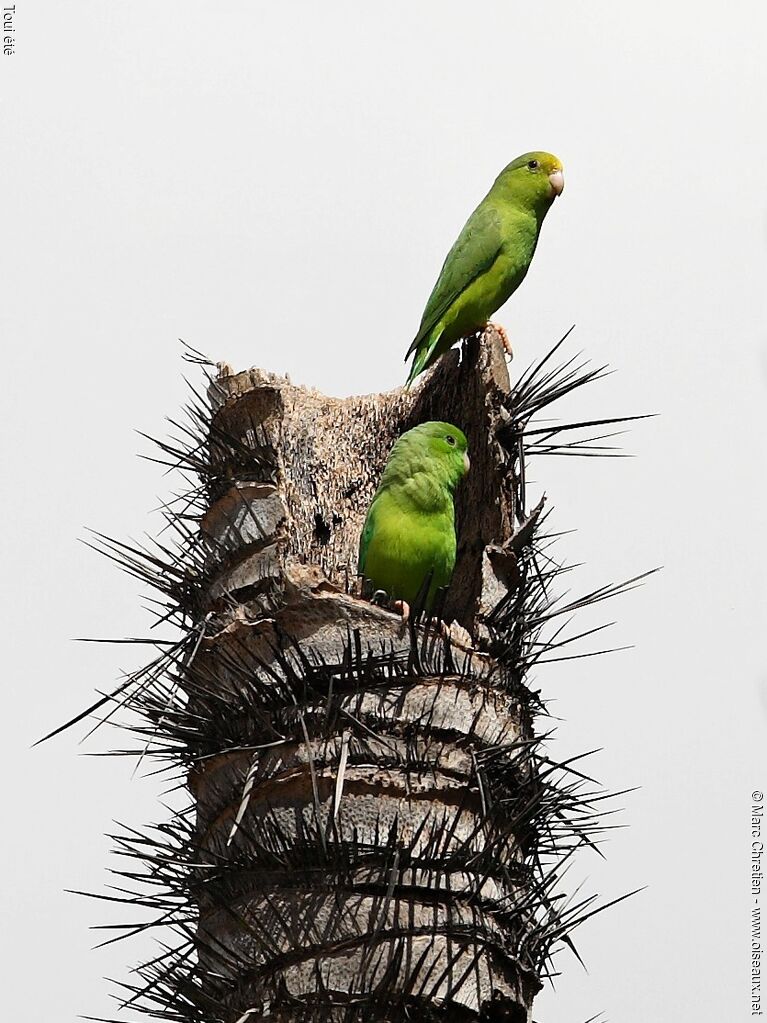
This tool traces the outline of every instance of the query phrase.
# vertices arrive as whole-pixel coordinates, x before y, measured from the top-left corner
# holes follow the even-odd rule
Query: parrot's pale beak
[[[466,451],[464,454],[464,458],[465,470],[467,474],[470,469],[470,465],[471,465],[469,456]]]
[[[555,196],[558,196],[562,194],[564,187],[564,178],[562,170],[556,170],[549,175],[549,179]]]

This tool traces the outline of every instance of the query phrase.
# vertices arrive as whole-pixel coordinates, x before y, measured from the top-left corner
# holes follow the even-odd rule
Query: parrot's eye
[[[528,168],[532,170],[537,170],[539,166],[539,162],[537,160],[533,159],[527,163]]]
[[[445,439],[447,443],[451,446],[455,446],[456,442],[455,438],[451,435],[446,435]]]

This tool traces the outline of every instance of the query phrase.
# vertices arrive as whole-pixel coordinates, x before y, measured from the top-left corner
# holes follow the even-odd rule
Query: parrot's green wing
[[[358,573],[363,575],[364,571],[367,552],[370,542],[375,530],[375,524],[376,504],[375,499],[369,508],[360,538],[358,562]]]
[[[445,314],[470,284],[488,270],[494,263],[502,246],[502,224],[497,210],[485,200],[471,215],[446,258],[438,279],[426,305],[418,332],[406,354],[406,360],[431,333]]]

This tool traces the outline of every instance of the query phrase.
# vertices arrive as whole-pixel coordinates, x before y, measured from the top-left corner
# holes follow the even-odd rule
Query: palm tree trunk
[[[562,909],[553,892],[559,861],[589,839],[597,824],[581,775],[554,774],[532,726],[541,701],[524,685],[524,674],[545,647],[540,631],[548,619],[548,572],[538,561],[534,542],[542,508],[526,509],[522,439],[529,418],[549,401],[596,374],[535,369],[510,390],[501,342],[492,330],[445,357],[414,390],[335,400],[259,370],[219,373],[191,413],[197,432],[182,450],[163,445],[171,460],[199,474],[200,488],[168,513],[182,537],[177,553],[162,557],[111,543],[110,552],[165,594],[168,618],[186,621],[185,637],[132,680],[125,703],[148,719],[153,750],[184,769],[194,805],[148,837],[133,833],[120,840],[123,852],[147,864],[139,904],[159,909],[158,922],[175,924],[180,945],[142,968],[132,1001],[157,1017],[195,1023],[446,1020],[527,1021],[554,947],[585,914]],[[360,598],[355,562],[360,528],[392,443],[406,429],[427,419],[445,419],[461,427],[468,437],[473,468],[456,496],[458,552],[454,578],[441,613],[451,630],[416,613],[409,622]]]
[[[507,451],[497,439],[509,386],[500,343],[492,335],[483,346],[474,342],[461,365],[455,352],[424,387],[338,401],[258,371],[221,376],[209,388],[213,406],[211,457],[216,483],[202,524],[215,565],[199,598],[210,617],[205,637],[185,681],[191,712],[202,724],[202,745],[189,781],[196,800],[200,921],[196,941],[206,981],[202,993],[216,1004],[216,1018],[335,1019],[390,1020],[444,1014],[456,1020],[503,1010],[507,1019],[525,1019],[540,983],[533,962],[518,953],[525,944],[526,915],[514,908],[527,897],[535,831],[519,803],[535,801],[536,781],[528,751],[532,737],[530,706],[513,676],[492,655],[488,617],[503,587],[485,550],[489,540],[502,547],[523,519]],[[470,444],[473,471],[457,499],[458,559],[444,617],[459,622],[451,643],[427,623],[409,628],[394,614],[354,597],[358,537],[366,511],[393,441],[404,429],[430,418],[446,418],[465,430]]]

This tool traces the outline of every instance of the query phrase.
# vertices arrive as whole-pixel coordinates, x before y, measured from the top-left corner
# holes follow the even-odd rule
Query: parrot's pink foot
[[[499,324],[488,322],[487,327],[490,327],[497,332],[501,339],[504,349],[511,359],[513,359],[513,350],[507,334],[504,328]]]
[[[410,606],[406,601],[400,600],[392,602],[392,608],[401,614],[403,625],[408,622],[410,615]]]
[[[408,603],[402,600],[390,601],[387,592],[379,589],[374,592],[370,598],[370,602],[375,605],[388,609],[395,613],[401,614],[404,625],[409,620],[410,612],[410,607]]]

